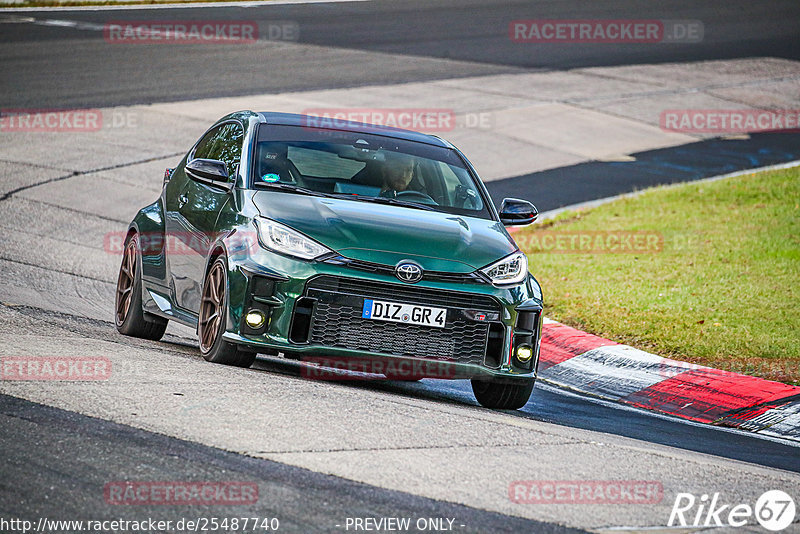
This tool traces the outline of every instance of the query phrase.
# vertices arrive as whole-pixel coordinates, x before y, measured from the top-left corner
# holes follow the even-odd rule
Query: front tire
[[[137,234],[131,234],[126,241],[117,284],[115,303],[115,324],[118,331],[124,335],[157,341],[163,337],[169,320],[144,312],[142,306],[142,284],[140,268],[140,257],[139,240]]]
[[[534,385],[534,380],[530,380],[522,383],[512,383],[484,381],[474,379],[471,381],[474,394],[479,403],[486,408],[495,409],[504,409],[515,410],[523,407],[528,401],[531,395]]]
[[[225,256],[219,256],[212,262],[204,281],[198,324],[198,334],[201,354],[208,362],[247,368],[255,361],[256,353],[241,351],[236,344],[225,341],[222,336],[226,330],[226,321],[228,305],[227,278],[227,264]]]

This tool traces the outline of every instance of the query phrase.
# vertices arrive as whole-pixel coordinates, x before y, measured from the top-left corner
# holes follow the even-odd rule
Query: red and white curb
[[[693,421],[741,429],[771,436],[800,441],[800,388],[776,382],[665,358],[575,329],[545,318],[543,328],[538,379],[556,386],[610,401],[674,416]]]

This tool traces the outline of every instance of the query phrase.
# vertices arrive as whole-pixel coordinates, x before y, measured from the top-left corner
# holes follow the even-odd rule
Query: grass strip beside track
[[[515,233],[515,238],[530,259],[530,269],[543,286],[547,316],[570,326],[667,357],[792,384],[800,384],[800,210],[800,166],[788,169],[743,175],[712,182],[651,189],[589,210],[563,212],[556,218]]]

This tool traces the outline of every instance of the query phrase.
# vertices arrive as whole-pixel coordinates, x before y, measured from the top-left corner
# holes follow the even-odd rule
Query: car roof
[[[451,144],[437,136],[403,129],[344,120],[332,118],[318,117],[308,115],[276,112],[259,112],[260,122],[268,124],[294,126],[308,126],[312,123],[314,128],[362,133],[376,135],[422,143],[447,148],[454,148]]]

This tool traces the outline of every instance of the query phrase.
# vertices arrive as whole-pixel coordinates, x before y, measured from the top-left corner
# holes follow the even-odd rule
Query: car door
[[[229,176],[228,184],[213,184],[193,179],[186,174],[184,164],[177,169],[175,175],[168,185],[167,226],[171,241],[167,254],[172,280],[173,297],[176,305],[193,313],[198,313],[207,257],[218,234],[216,224],[220,212],[231,199],[230,189],[233,185],[240,161],[244,128],[237,122],[227,122],[207,132],[187,158],[186,162],[199,158],[225,161]]]

